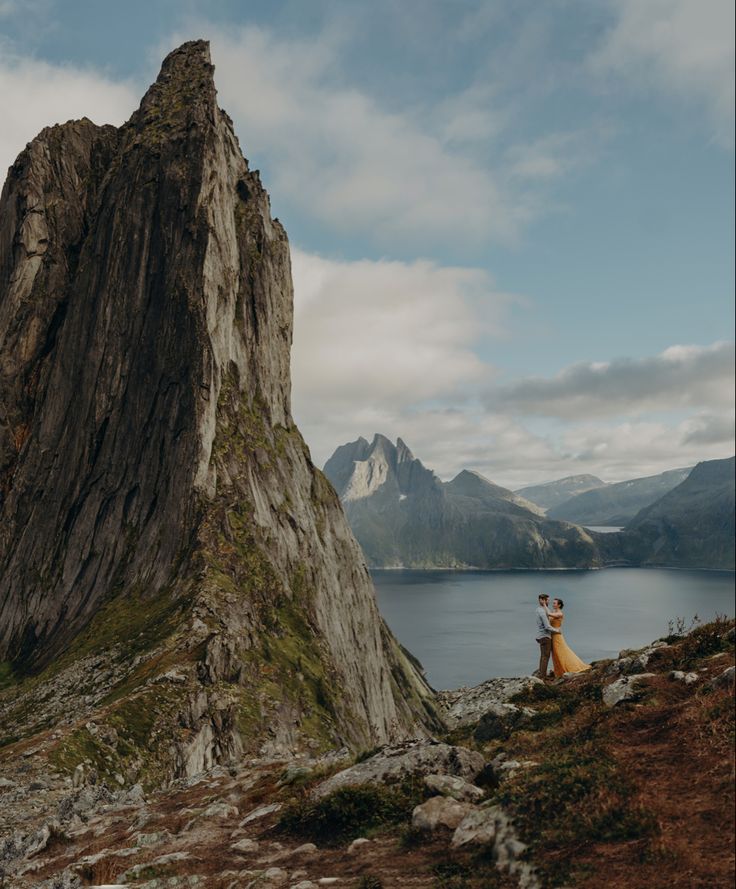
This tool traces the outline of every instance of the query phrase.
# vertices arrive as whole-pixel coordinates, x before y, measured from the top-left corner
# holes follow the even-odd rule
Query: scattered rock
[[[455,849],[468,845],[481,845],[493,843],[496,835],[497,807],[487,807],[478,809],[467,814],[457,827],[452,837],[451,844]]]
[[[301,855],[311,855],[318,852],[318,847],[313,843],[305,843],[294,849],[290,854],[294,856]]]
[[[492,710],[494,706],[507,703],[517,694],[535,685],[542,685],[543,681],[536,676],[508,678],[494,678],[472,688],[463,688],[452,691],[442,691],[438,693],[438,700],[444,707],[445,720],[450,728],[477,723],[483,715]]]
[[[367,844],[371,842],[368,838],[363,837],[359,837],[352,841],[348,847],[348,853],[353,854],[359,851]]]
[[[282,807],[280,803],[274,803],[262,806],[261,806],[253,810],[240,821],[239,826],[242,827],[254,821],[267,816],[272,813],[279,811]]]
[[[463,802],[481,802],[485,797],[485,793],[482,789],[455,776],[433,774],[427,776],[424,780],[424,784],[429,790],[441,795]]]
[[[441,743],[421,740],[382,748],[377,754],[330,777],[316,787],[312,794],[317,798],[325,796],[340,788],[367,783],[381,783],[414,775],[449,774],[471,779],[484,767],[484,761],[482,755],[474,751]]]
[[[684,682],[686,685],[690,685],[700,680],[700,678],[697,673],[691,672],[686,672],[679,670],[675,670],[670,672],[669,676],[672,680]]]
[[[135,835],[134,840],[136,846],[140,848],[151,847],[162,843],[172,841],[172,834],[167,830],[166,830],[149,833],[139,833]]]
[[[150,868],[157,868],[185,860],[190,857],[190,853],[186,851],[177,851],[161,856],[151,861],[134,865],[118,878],[118,883],[125,883],[137,879],[144,872]]]
[[[729,688],[733,688],[736,681],[736,667],[731,666],[726,669],[713,680],[713,685],[716,687]]]
[[[253,853],[258,851],[259,847],[258,841],[248,838],[244,838],[233,844],[231,848],[234,852],[243,853]]]
[[[472,804],[465,802],[460,802],[450,797],[436,796],[414,808],[412,815],[412,826],[418,829],[428,831],[434,831],[440,828],[446,828],[454,831],[473,808]]]
[[[203,818],[223,818],[221,819],[236,818],[240,815],[237,807],[220,801],[210,804],[204,811],[201,816]]]
[[[488,710],[480,719],[473,735],[475,740],[482,743],[491,740],[508,738],[513,731],[530,723],[536,712],[532,708],[522,707],[507,703],[496,703],[490,705]]]
[[[262,875],[262,881],[276,885],[280,885],[288,881],[288,874],[286,870],[278,867],[270,867]]]
[[[611,683],[603,689],[603,703],[608,707],[613,707],[623,702],[636,700],[643,692],[642,686],[646,680],[656,675],[650,672],[641,674],[623,677]]]

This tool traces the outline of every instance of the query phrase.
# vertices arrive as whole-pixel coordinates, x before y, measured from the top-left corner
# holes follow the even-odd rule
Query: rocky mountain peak
[[[219,112],[217,105],[214,78],[214,67],[211,62],[209,42],[204,40],[189,41],[172,51],[163,61],[158,77],[145,94],[137,111],[132,117],[128,126],[142,135],[164,138],[168,141],[177,135],[185,135],[190,126],[215,126]]]
[[[45,130],[22,152],[5,183],[0,204],[0,659],[10,663],[17,678],[36,672],[35,689],[65,703],[66,712],[83,715],[102,701],[117,713],[132,693],[151,710],[151,730],[164,746],[139,755],[158,777],[194,770],[250,749],[296,749],[303,743],[368,745],[423,731],[432,720],[429,690],[380,619],[368,573],[331,486],[315,468],[291,417],[289,368],[293,307],[288,239],[281,225],[271,218],[268,195],[243,158],[229,118],[217,108],[208,43],[195,40],[170,53],[138,109],[120,130],[79,120]],[[85,658],[98,657],[105,693],[77,699]],[[176,667],[181,678],[164,697],[144,691],[161,673]]]

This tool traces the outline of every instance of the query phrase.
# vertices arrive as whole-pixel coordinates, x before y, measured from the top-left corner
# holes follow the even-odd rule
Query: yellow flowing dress
[[[552,635],[552,655],[554,674],[556,678],[561,677],[564,673],[569,672],[577,673],[590,669],[590,665],[582,661],[572,650],[566,643],[562,633]],[[560,628],[563,622],[563,616],[558,617],[549,617],[550,623],[554,628]]]

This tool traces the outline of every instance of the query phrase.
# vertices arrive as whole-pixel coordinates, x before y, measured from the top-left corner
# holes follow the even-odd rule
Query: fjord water
[[[564,638],[580,657],[588,662],[616,656],[620,649],[640,647],[668,633],[668,621],[683,617],[688,624],[696,613],[704,623],[719,614],[734,616],[734,572],[722,571],[651,569],[623,569],[588,571],[528,571],[376,570],[372,572],[381,612],[399,641],[422,662],[431,685],[438,689],[477,684],[490,677],[525,675],[535,669],[539,651],[534,639],[536,598],[541,591],[562,598],[565,604]]]

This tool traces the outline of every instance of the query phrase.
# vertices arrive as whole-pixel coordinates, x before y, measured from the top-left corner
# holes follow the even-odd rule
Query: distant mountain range
[[[612,565],[669,565],[683,567],[734,568],[733,519],[734,459],[704,462],[691,470],[675,470],[653,477],[609,485],[594,476],[576,476],[514,492],[495,484],[474,471],[464,470],[446,484],[420,462],[400,438],[395,444],[378,433],[369,444],[365,438],[340,446],[323,468],[340,497],[352,529],[371,567],[585,568]],[[570,515],[574,510],[590,524],[627,524],[622,533],[598,534],[562,518],[560,511]],[[578,490],[577,494],[545,513],[544,505],[522,496],[535,488],[542,490],[542,499],[550,503],[559,493]],[[589,483],[599,487],[582,490]],[[634,508],[645,501],[645,508]]]
[[[654,476],[638,478],[613,484],[607,484],[588,490],[550,508],[547,512],[548,517],[590,526],[624,526],[629,522],[642,510],[652,504],[677,486],[689,476],[692,467],[672,470]]]
[[[443,483],[415,457],[400,438],[395,445],[384,436],[377,434],[370,444],[363,438],[338,448],[323,469],[342,500],[351,527],[371,567],[590,567],[599,564],[597,548],[590,534],[575,525],[545,519],[540,508],[511,491],[496,485],[474,472],[463,471],[449,483]]]
[[[574,497],[590,490],[605,487],[606,483],[597,477],[589,474],[583,474],[566,477],[561,479],[519,489],[515,492],[546,510],[550,510]]]

